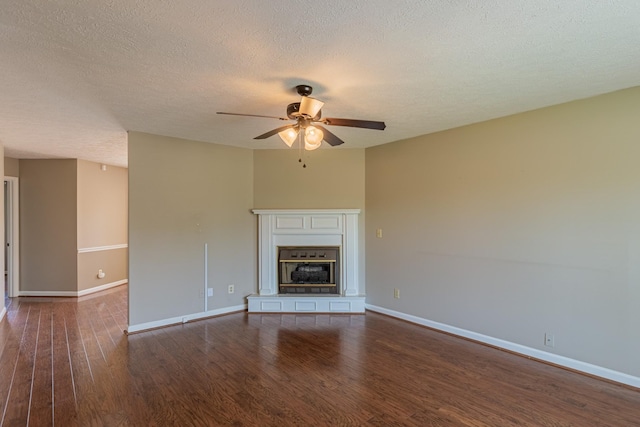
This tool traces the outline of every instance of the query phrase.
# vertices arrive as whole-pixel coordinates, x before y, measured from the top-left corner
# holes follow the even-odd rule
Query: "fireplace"
[[[278,247],[278,272],[279,294],[339,294],[339,262],[339,247],[315,247],[296,246],[292,247]]]
[[[259,231],[258,238],[258,293],[247,297],[249,312],[274,312],[363,313],[365,309],[365,297],[359,282],[359,270],[358,209],[278,210],[256,209],[252,212],[258,216]]]

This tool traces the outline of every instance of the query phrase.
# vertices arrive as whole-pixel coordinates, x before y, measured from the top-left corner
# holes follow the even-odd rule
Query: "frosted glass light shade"
[[[300,105],[299,112],[311,118],[317,117],[316,116],[321,109],[324,104],[325,103],[316,99],[305,96],[303,96]]]
[[[278,134],[285,143],[290,147],[292,146],[295,141],[297,136],[298,136],[298,130],[295,128],[290,128],[285,130],[278,133]]]
[[[322,142],[324,136],[323,131],[313,126],[308,126],[305,131],[305,149],[310,151],[319,148]]]

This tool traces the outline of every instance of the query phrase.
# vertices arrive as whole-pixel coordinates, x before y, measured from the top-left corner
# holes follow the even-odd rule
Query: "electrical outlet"
[[[555,347],[554,335],[549,333],[545,333],[545,340],[544,345],[547,346],[551,347]]]
[[[235,288],[233,284],[232,284],[228,286],[228,292],[229,294],[233,294],[235,290]]]
[[[394,298],[399,299],[400,297],[400,290],[397,288],[395,288],[394,291]]]
[[[212,297],[213,295],[213,288],[209,288],[207,289],[208,297]]]
[[[376,237],[378,238],[382,238],[383,236],[383,232],[382,228],[378,228],[376,231]]]

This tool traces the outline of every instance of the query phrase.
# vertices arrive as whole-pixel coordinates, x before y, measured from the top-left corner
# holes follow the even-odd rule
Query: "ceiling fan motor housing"
[[[292,103],[287,106],[287,114],[288,118],[295,120],[296,118],[300,116],[299,110],[300,106],[300,102],[295,102],[297,103]]]
[[[300,112],[300,102],[294,102],[296,103],[292,103],[287,106],[287,117],[290,119],[295,120],[299,119],[302,115]],[[311,118],[312,120],[316,121],[320,119],[322,114],[319,110],[315,117]]]

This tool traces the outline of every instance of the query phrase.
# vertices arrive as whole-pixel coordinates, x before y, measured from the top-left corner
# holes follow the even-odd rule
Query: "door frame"
[[[7,252],[7,264],[5,268],[7,272],[7,288],[9,297],[19,297],[19,275],[20,277],[19,249],[19,177],[13,177],[5,176],[3,180],[7,183],[6,187],[7,195],[6,194],[5,218],[7,233],[5,239],[8,245],[5,249]]]

